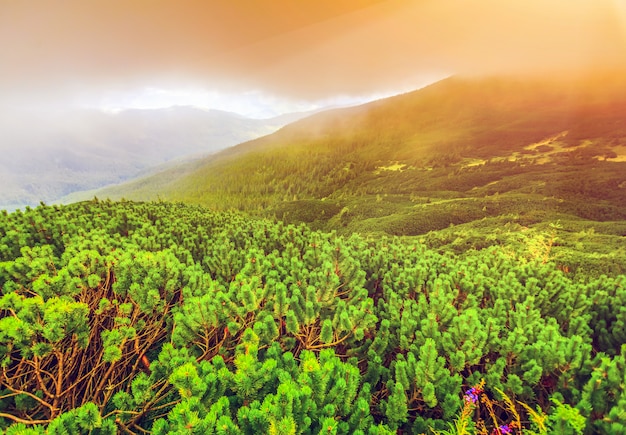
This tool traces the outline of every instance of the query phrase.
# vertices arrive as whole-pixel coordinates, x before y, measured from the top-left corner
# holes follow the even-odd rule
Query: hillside
[[[233,113],[203,110],[183,106],[165,109],[143,110],[128,110],[117,113],[106,113],[94,110],[77,110],[48,115],[31,115],[19,114],[13,119],[0,120],[0,148],[3,157],[0,161],[0,208],[11,208],[53,201],[72,192],[99,188],[112,183],[117,183],[145,174],[154,167],[183,157],[205,155],[272,132],[287,123],[299,118],[305,114],[262,120],[245,118]]]
[[[348,434],[441,433],[454,425],[488,433],[624,434],[624,368],[626,364],[624,316],[626,257],[626,128],[620,116],[626,112],[624,83],[551,83],[450,79],[425,89],[359,107],[324,112],[291,124],[275,133],[119,187],[118,194],[140,199],[159,194],[161,201],[147,203],[92,200],[64,206],[42,206],[0,215],[0,354],[5,374],[0,380],[0,429],[16,435],[30,425],[33,433],[259,433],[329,433]],[[205,207],[169,202],[163,199],[200,203]],[[222,211],[236,207],[248,213]]]
[[[164,198],[201,203],[215,208],[234,207],[244,209],[281,208],[294,199],[327,199],[342,202],[342,198],[381,194],[411,195],[426,198],[476,197],[519,190],[570,201],[574,196],[607,201],[622,207],[624,176],[620,175],[626,164],[626,123],[622,120],[626,109],[626,80],[591,86],[580,82],[566,83],[525,82],[510,80],[466,80],[451,78],[421,90],[357,107],[324,112],[294,123],[271,135],[230,148],[206,160],[195,172],[172,182],[159,193]],[[132,198],[148,198],[151,194],[149,181],[142,181],[142,189],[131,184],[106,191],[113,196],[123,195]]]
[[[595,232],[589,241],[604,255],[618,255],[617,262],[624,258],[624,224],[615,222],[626,220],[626,79],[616,74],[590,78],[525,80],[508,78],[477,79],[449,78],[423,89],[356,107],[323,112],[291,124],[270,135],[228,149],[199,163],[185,174],[183,167],[97,193],[99,197],[170,200],[201,204],[214,209],[233,208],[275,217],[290,222],[306,222],[316,228],[353,232],[382,232],[398,235],[416,235],[444,229],[432,246],[447,245],[456,240],[455,229],[462,228],[465,235],[477,230],[480,241],[469,241],[458,249],[485,244],[484,233],[511,223],[511,232],[538,225],[547,230],[548,223],[559,223],[568,233]],[[609,243],[598,235],[603,234],[612,239]]]

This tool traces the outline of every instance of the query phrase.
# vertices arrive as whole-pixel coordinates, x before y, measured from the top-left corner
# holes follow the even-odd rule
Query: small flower
[[[492,434],[495,435],[499,435],[512,434],[512,428],[507,424],[503,425],[502,425],[497,428],[493,430]]]
[[[478,397],[482,392],[483,391],[475,387],[471,387],[465,394],[465,400],[474,404],[478,401]]]

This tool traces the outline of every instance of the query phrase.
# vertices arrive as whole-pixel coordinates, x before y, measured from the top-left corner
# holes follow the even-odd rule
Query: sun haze
[[[413,89],[452,73],[478,74],[563,71],[623,68],[626,61],[626,6],[624,0],[402,0],[332,0],[298,1],[284,0],[180,1],[116,0],[87,2],[80,0],[42,0],[35,3],[10,1],[0,5],[0,90],[5,104],[45,104],[50,101],[92,103],[117,95],[145,92],[146,87],[173,92],[173,88],[234,94],[256,92],[296,101],[396,92]]]

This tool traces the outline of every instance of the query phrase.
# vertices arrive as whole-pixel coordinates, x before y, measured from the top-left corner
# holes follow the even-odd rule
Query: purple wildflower
[[[507,424],[499,426],[497,429],[494,430],[494,434],[499,435],[511,434],[512,432],[512,428]]]
[[[471,387],[465,394],[465,400],[474,404],[478,401],[479,394],[483,393],[482,392],[482,391],[474,387]]]

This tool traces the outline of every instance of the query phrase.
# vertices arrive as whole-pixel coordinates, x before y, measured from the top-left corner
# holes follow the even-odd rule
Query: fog
[[[53,110],[60,105],[98,105],[117,96],[123,101],[151,87],[166,90],[183,88],[200,92],[219,92],[231,95],[261,93],[276,102],[321,101],[338,95],[359,96],[413,89],[450,74],[535,73],[575,71],[590,69],[623,67],[626,60],[626,8],[624,0],[483,0],[295,1],[183,1],[111,0],[103,2],[41,0],[37,2],[3,2],[0,8],[0,93],[3,107],[32,106]]]

